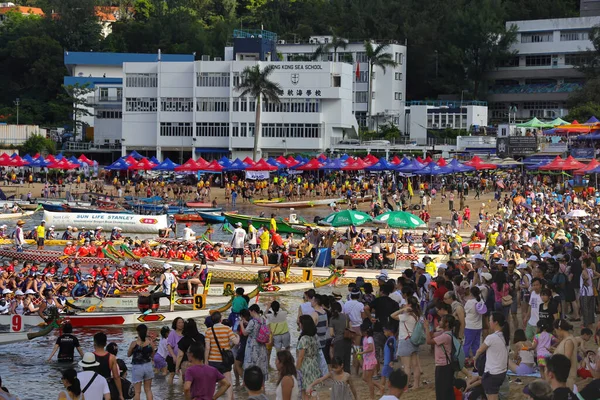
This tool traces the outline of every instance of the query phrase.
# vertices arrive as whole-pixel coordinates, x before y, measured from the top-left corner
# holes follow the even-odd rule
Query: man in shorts
[[[241,258],[241,262],[244,266],[244,247],[246,239],[246,231],[242,227],[242,222],[236,222],[236,228],[233,232],[231,241],[231,245],[233,249],[233,264],[235,264],[238,254]]]
[[[270,242],[270,235],[268,230],[265,225],[262,227],[263,231],[260,237],[260,243],[261,257],[263,261],[263,266],[267,266],[268,264],[268,253]]]
[[[257,257],[256,253],[257,249],[257,230],[252,224],[252,220],[248,220],[248,230],[247,237],[249,249],[251,257],[251,263],[256,264],[257,262]]]

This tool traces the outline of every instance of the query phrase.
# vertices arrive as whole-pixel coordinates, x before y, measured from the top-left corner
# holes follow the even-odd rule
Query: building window
[[[229,137],[229,123],[209,122],[200,122],[196,124],[196,136],[203,137]]]
[[[536,66],[550,66],[552,61],[552,56],[550,55],[536,55],[534,56],[526,56],[526,65],[527,67]]]
[[[586,64],[590,61],[590,58],[587,54],[583,53],[576,53],[574,54],[566,54],[565,57],[565,64],[568,65],[578,66]]]
[[[402,65],[404,60],[404,54],[402,53],[395,53],[395,62],[400,65]]]
[[[368,81],[368,72],[366,71],[359,71],[359,75],[357,79],[355,74],[355,82],[360,83],[367,83]]]
[[[256,110],[256,100],[254,99],[250,99],[249,104],[249,111],[251,112],[255,112]]]
[[[96,112],[96,118],[101,119],[122,119],[122,111],[101,110],[100,110]]]
[[[248,110],[248,105],[247,98],[240,98],[240,107],[239,111],[242,112],[247,112]]]
[[[240,85],[241,79],[240,81],[240,76],[239,72],[234,72],[233,75],[233,85],[234,87],[238,87]]]
[[[108,97],[108,88],[100,88],[99,91],[100,100],[106,100]]]
[[[191,137],[193,132],[191,123],[175,122],[160,122],[160,136],[165,137]]]
[[[333,87],[341,87],[341,76],[337,75],[334,75],[333,78]]]
[[[589,40],[589,31],[585,30],[581,31],[561,31],[560,36],[560,41],[570,41],[585,40]]]
[[[117,88],[117,99],[120,101],[122,101],[122,93],[123,89],[121,88]]]
[[[321,124],[302,124],[274,123],[266,123],[262,125],[262,137],[279,138],[319,138],[321,135]]]
[[[355,92],[355,103],[367,103],[368,99],[367,94],[369,92],[363,91],[359,91]]]
[[[521,43],[531,43],[552,42],[553,40],[553,31],[548,31],[547,32],[521,33]]]
[[[369,61],[365,52],[357,52],[356,55],[356,62],[359,63],[366,63]]]
[[[367,113],[365,112],[355,112],[355,117],[360,127],[364,127],[368,124],[366,122],[367,120]]]
[[[534,101],[536,102],[524,102],[523,105],[523,109],[533,110],[558,109],[560,108],[559,103],[555,102]]]
[[[197,98],[197,105],[196,110],[200,112],[229,112],[229,98]],[[234,104],[236,103],[234,99]]]
[[[396,72],[395,75],[395,80],[402,81],[403,78],[402,73],[398,72]]]
[[[126,112],[157,112],[157,98],[126,98]]]
[[[515,57],[510,57],[502,60],[497,63],[498,68],[499,67],[517,67],[519,66],[520,58],[519,56],[513,56]]]
[[[230,74],[228,73],[199,72],[197,75],[197,87],[230,87]]]
[[[395,92],[395,95],[394,93],[395,100],[402,100],[402,93],[400,92]]]
[[[193,110],[193,102],[192,98],[161,98],[161,111],[168,112],[189,112]]]
[[[272,113],[315,113],[320,111],[321,99],[287,99],[283,99],[278,103],[272,103],[265,99],[262,104],[262,111]]]
[[[126,74],[126,87],[158,87],[158,78],[157,74],[153,73],[143,74],[139,74]]]

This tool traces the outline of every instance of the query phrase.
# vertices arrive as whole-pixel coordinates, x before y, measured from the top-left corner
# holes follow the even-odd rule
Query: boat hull
[[[200,202],[187,202],[186,205],[187,207],[194,208],[210,208],[212,207],[212,203]]]
[[[242,228],[247,229],[251,220],[254,227],[258,229],[262,226],[269,226],[270,222],[270,218],[264,218],[228,213],[223,213],[224,217],[230,224],[234,226],[238,222],[242,223]],[[306,229],[310,225],[306,225],[299,222],[299,223],[292,225],[285,221],[277,220],[277,231],[281,233],[287,233],[302,234],[306,233]]]
[[[208,224],[220,224],[225,222],[225,217],[221,215],[218,215],[213,213],[201,212],[196,213],[202,218],[203,222],[207,223]]]
[[[324,206],[328,206],[332,203],[340,203],[345,199],[338,198],[336,199],[326,199],[306,201],[287,202],[271,203],[258,203],[259,206],[271,208],[294,208],[294,209],[315,207]]]
[[[0,249],[0,256],[3,257],[16,259],[22,261],[39,261],[43,263],[54,262],[60,262],[64,263],[75,259],[75,257],[64,258],[64,254],[62,252],[49,250],[41,250],[17,252],[16,250]],[[82,265],[92,265],[96,264],[101,265],[105,263],[112,264],[116,263],[108,258],[94,257],[76,257]]]
[[[0,220],[4,220],[21,219],[25,217],[29,217],[35,213],[35,211],[23,211],[25,212],[16,213],[0,214]]]

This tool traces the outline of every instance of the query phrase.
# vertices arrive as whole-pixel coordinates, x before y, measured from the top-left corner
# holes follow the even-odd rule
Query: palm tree
[[[242,71],[240,82],[236,89],[242,93],[238,97],[256,97],[255,123],[253,159],[257,161],[257,157],[259,142],[259,138],[261,134],[261,100],[263,97],[268,101],[274,103],[280,103],[279,96],[284,93],[279,84],[269,80],[269,76],[275,69],[275,65],[268,65],[261,72],[260,65],[247,67]]]
[[[348,44],[347,40],[339,37],[334,34],[331,41],[325,46],[327,51],[328,50],[333,49],[334,56],[333,59],[334,62],[337,62],[337,54],[338,48],[346,49]]]
[[[399,64],[394,59],[392,54],[385,52],[388,46],[387,44],[379,44],[374,47],[372,41],[365,41],[364,46],[366,55],[369,65],[369,78],[368,109],[368,125],[371,129],[372,121],[372,95],[373,73],[374,67],[380,67],[385,75],[387,67],[395,67]]]

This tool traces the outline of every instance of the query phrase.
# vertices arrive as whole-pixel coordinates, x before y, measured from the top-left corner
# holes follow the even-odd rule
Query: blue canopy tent
[[[9,157],[12,159],[13,159],[19,155],[15,152]]]
[[[114,171],[121,171],[128,170],[130,165],[122,159],[119,159],[110,165],[104,168],[105,170]]]
[[[339,158],[343,161],[346,161],[350,156],[348,154],[344,154]]]
[[[383,171],[396,170],[397,166],[388,162],[384,157],[380,158],[378,162],[372,165],[365,168],[366,171]]]
[[[443,167],[437,164],[436,162],[432,161],[425,166],[421,169],[413,172],[415,173],[413,174],[420,175],[430,175],[432,176],[452,173],[453,171],[449,168],[446,166]]]
[[[55,157],[54,155],[55,160],[59,161],[64,158],[63,154],[61,153],[57,154]]]
[[[152,156],[149,160],[150,161],[154,164],[158,164],[156,165],[160,164],[160,162],[156,157]]]
[[[37,159],[33,159],[32,162],[31,160],[29,166],[32,167],[43,168],[48,166],[53,163],[45,160],[43,156],[40,155]]]
[[[70,162],[78,165],[82,165],[82,164],[75,156],[71,156],[68,160]]]
[[[30,165],[33,160],[34,160],[33,157],[28,154],[26,154],[26,155],[22,157],[22,159],[30,163]],[[12,155],[11,158],[13,158]]]
[[[600,122],[600,120],[599,120],[594,116],[592,116],[589,120],[584,123],[585,124],[595,124]]]
[[[226,157],[224,156],[219,159],[218,163],[225,168],[229,167],[230,166],[232,162]]]
[[[160,171],[174,171],[175,167],[179,166],[180,165],[173,162],[168,158],[167,158],[161,163],[160,163],[151,170]]]
[[[137,152],[137,151],[134,150],[128,155],[134,158],[139,160],[140,159],[145,158],[142,155]]]
[[[447,168],[448,168],[454,173],[463,173],[473,171],[475,170],[475,168],[470,166],[465,165],[461,163],[456,159],[453,159],[448,163]]]
[[[224,168],[224,171],[243,171],[249,167],[248,165],[238,158],[236,158],[236,160],[232,162],[229,166]]]
[[[346,165],[344,161],[340,158],[335,159],[327,160],[324,165],[319,168],[321,170],[340,170]]]
[[[271,157],[265,161],[269,164],[274,166],[278,168],[279,169],[285,169],[289,167],[279,162],[275,159]]]
[[[412,159],[409,164],[402,166],[396,168],[396,171],[406,173],[412,173],[423,168],[424,166],[423,164],[419,163],[416,159]]]

